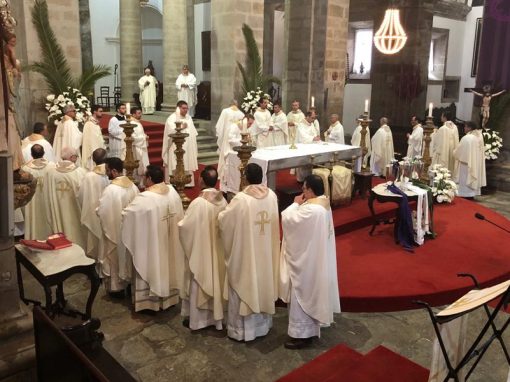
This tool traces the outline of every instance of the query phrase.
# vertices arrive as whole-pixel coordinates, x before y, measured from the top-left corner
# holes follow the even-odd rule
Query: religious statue
[[[496,93],[491,93],[491,86],[486,84],[483,88],[483,93],[476,92],[472,89],[469,91],[478,96],[482,97],[482,104],[480,113],[482,117],[482,128],[486,128],[487,123],[490,117],[490,105],[492,98],[496,97],[506,92],[506,89]]]

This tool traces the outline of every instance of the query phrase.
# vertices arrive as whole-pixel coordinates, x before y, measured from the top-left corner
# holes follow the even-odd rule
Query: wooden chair
[[[101,106],[105,109],[110,109],[110,87],[108,86],[101,86],[100,89],[100,94],[96,99],[96,103]]]

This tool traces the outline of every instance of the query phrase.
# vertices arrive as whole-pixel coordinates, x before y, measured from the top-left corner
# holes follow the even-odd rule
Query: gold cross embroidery
[[[256,221],[255,223],[256,225],[260,225],[260,235],[264,235],[265,233],[264,229],[265,225],[266,224],[270,224],[271,222],[272,221],[268,220],[269,215],[267,211],[261,211],[256,214],[260,217],[260,221]]]
[[[162,221],[166,221],[167,222],[167,226],[169,226],[170,222],[170,218],[176,215],[176,214],[171,212],[170,207],[171,206],[167,206],[167,211],[165,216],[163,216]]]
[[[58,191],[62,193],[67,191],[71,191],[72,190],[71,188],[66,181],[61,181],[57,183],[58,185],[59,186],[55,189]]]
[[[37,177],[37,188],[42,189],[44,180],[44,177]]]

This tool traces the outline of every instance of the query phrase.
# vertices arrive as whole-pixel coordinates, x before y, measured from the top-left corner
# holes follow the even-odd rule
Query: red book
[[[24,239],[20,240],[20,243],[28,247],[32,248],[48,250],[53,250],[65,248],[71,246],[72,242],[67,239],[64,233],[57,233],[49,236],[46,241],[34,240],[26,240]]]

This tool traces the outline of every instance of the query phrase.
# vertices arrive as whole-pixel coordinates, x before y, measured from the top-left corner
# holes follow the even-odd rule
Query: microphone
[[[114,74],[116,74],[118,68],[118,64],[115,64],[114,67]]]
[[[482,220],[486,221],[491,224],[495,226],[508,233],[510,233],[510,230],[507,229],[487,219],[486,218],[485,216],[478,212],[477,211],[474,215],[474,217],[480,220]]]

